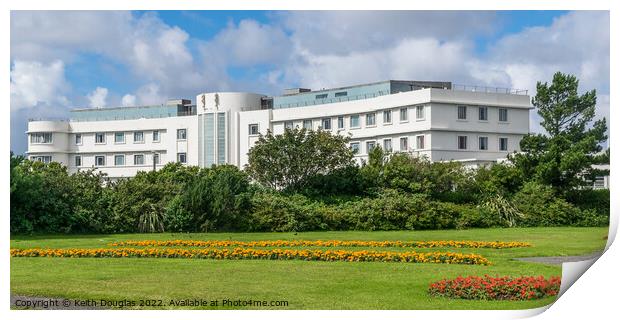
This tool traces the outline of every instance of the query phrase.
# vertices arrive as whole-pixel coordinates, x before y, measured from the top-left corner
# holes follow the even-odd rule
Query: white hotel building
[[[31,120],[28,125],[28,155],[31,160],[62,162],[73,172],[83,168],[97,168],[112,178],[134,176],[137,171],[158,169],[169,162],[179,162],[202,167],[227,163],[242,168],[248,161],[248,152],[261,134],[270,130],[275,134],[283,133],[286,128],[300,127],[328,130],[334,134],[351,135],[350,147],[355,150],[357,159],[363,159],[371,148],[377,145],[389,150],[427,156],[432,161],[456,160],[471,165],[495,162],[506,157],[509,152],[518,151],[521,138],[529,132],[530,97],[523,91],[474,87],[457,88],[448,82],[404,81],[388,81],[315,91],[300,88],[287,90],[283,95],[270,97],[261,94],[234,92],[217,92],[197,94],[195,106],[188,100],[170,100],[166,105],[129,107],[76,109],[72,111],[70,119],[61,121]]]

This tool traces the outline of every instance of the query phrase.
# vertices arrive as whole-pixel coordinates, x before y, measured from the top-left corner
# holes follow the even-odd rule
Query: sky
[[[65,119],[73,108],[125,106],[165,103],[168,98],[188,98],[194,100],[198,93],[213,91],[246,91],[275,95],[290,87],[301,87],[317,89],[394,79],[448,81],[459,84],[526,89],[535,96],[536,81],[549,82],[556,71],[573,74],[579,78],[581,92],[597,89],[597,118],[605,117],[609,122],[610,32],[608,11],[11,11],[11,45],[11,150],[20,155],[27,150],[26,130],[28,118]],[[536,112],[531,112],[531,132],[542,132]]]

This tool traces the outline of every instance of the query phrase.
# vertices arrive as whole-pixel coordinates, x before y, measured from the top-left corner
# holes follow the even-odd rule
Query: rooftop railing
[[[479,86],[475,85],[471,85],[453,84],[452,86],[452,90],[461,91],[479,92],[490,93],[508,94],[521,95],[527,95],[529,90],[523,89],[519,89],[499,87]]]

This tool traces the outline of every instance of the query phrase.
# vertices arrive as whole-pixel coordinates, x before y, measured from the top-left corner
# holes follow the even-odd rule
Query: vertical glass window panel
[[[105,143],[105,133],[96,133],[95,136],[95,143]]]
[[[351,115],[350,120],[350,127],[353,128],[359,128],[360,126],[359,119],[359,115]]]
[[[417,149],[424,149],[425,147],[425,136],[423,135],[418,135],[420,136],[416,136],[416,139]]]
[[[153,155],[153,162],[156,164],[160,164],[160,154],[156,153],[154,154]]]
[[[117,143],[124,143],[125,141],[125,136],[124,132],[116,132],[114,138],[115,136],[114,142]]]
[[[205,159],[204,159],[206,167],[211,167],[215,162],[215,115],[212,113],[206,113],[205,116],[204,137],[205,155]]]
[[[465,106],[458,106],[458,112],[457,119],[462,120],[466,120],[467,118],[467,107]]]
[[[392,139],[384,139],[383,142],[383,149],[387,152],[391,152],[392,150]]]
[[[351,143],[350,145],[351,151],[352,149],[353,154],[359,154],[359,150],[360,146],[358,142],[353,142],[355,143]]]
[[[144,142],[144,133],[141,131],[138,131],[134,132],[134,142],[136,143],[140,143]]]
[[[479,149],[482,150],[488,150],[488,137],[479,137]]]
[[[258,124],[250,124],[249,127],[249,135],[258,135],[259,133],[259,128]]]
[[[458,149],[463,150],[467,149],[467,136],[458,136]]]
[[[344,127],[344,118],[343,116],[339,116],[338,119],[338,129],[343,129]]]
[[[416,119],[420,120],[425,118],[424,106],[423,105],[421,106],[416,106]]]
[[[376,114],[374,113],[369,113],[367,114],[366,115],[366,126],[372,126],[376,125]]]
[[[82,135],[80,134],[76,134],[75,137],[75,144],[77,145],[81,145],[82,143]]]
[[[408,151],[408,139],[407,137],[404,137],[400,138],[400,151]]]
[[[291,121],[286,121],[284,124],[285,129],[290,129],[292,130],[294,126],[293,122]]]
[[[115,155],[114,160],[114,165],[117,166],[121,166],[125,164],[125,156],[123,155]]]
[[[508,138],[500,138],[499,141],[499,147],[500,151],[507,151],[508,149]]]
[[[374,141],[369,141],[367,142],[366,143],[366,152],[369,153],[373,150],[376,144],[376,142]]]
[[[144,165],[144,155],[134,155],[134,165]]]
[[[307,130],[311,130],[313,129],[312,124],[312,120],[304,120],[303,123],[303,128]]]
[[[105,166],[105,156],[95,156],[95,165],[98,166]]]
[[[177,140],[186,140],[187,138],[187,129],[177,129]]]
[[[401,108],[400,111],[400,121],[407,121],[408,119],[408,108]]]
[[[479,120],[484,121],[488,120],[488,108],[486,107],[479,107]]]
[[[391,123],[392,121],[391,117],[392,113],[392,111],[390,110],[385,110],[387,111],[383,111],[383,123]]]
[[[78,167],[82,165],[81,156],[75,156],[75,160],[74,162],[76,167]]]
[[[326,118],[322,119],[322,126],[323,130],[331,130],[331,118]]]
[[[160,132],[158,130],[154,130],[156,131],[153,131],[152,136],[153,142],[159,142],[160,140]]]
[[[500,108],[499,111],[499,121],[503,122],[507,122],[508,120],[508,109],[502,108]]]
[[[177,153],[177,160],[179,163],[183,163],[183,164],[187,162],[186,155],[186,153]]]
[[[226,122],[225,113],[218,113],[217,116],[217,164],[224,164],[226,161]]]
[[[344,92],[337,92],[335,93],[335,97],[342,97],[347,96],[347,92],[346,91]]]

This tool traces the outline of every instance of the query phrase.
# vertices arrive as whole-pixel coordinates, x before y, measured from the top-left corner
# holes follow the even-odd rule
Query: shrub
[[[570,203],[582,210],[586,210],[591,209],[595,210],[597,214],[608,218],[610,214],[610,189],[601,189],[597,190],[589,189],[579,189],[567,192],[566,196],[566,200]]]
[[[572,205],[556,195],[552,187],[539,184],[535,182],[530,182],[525,184],[521,190],[514,197],[514,202],[517,209],[524,215],[520,223],[521,226],[556,226],[571,225],[577,222],[580,211]]]

